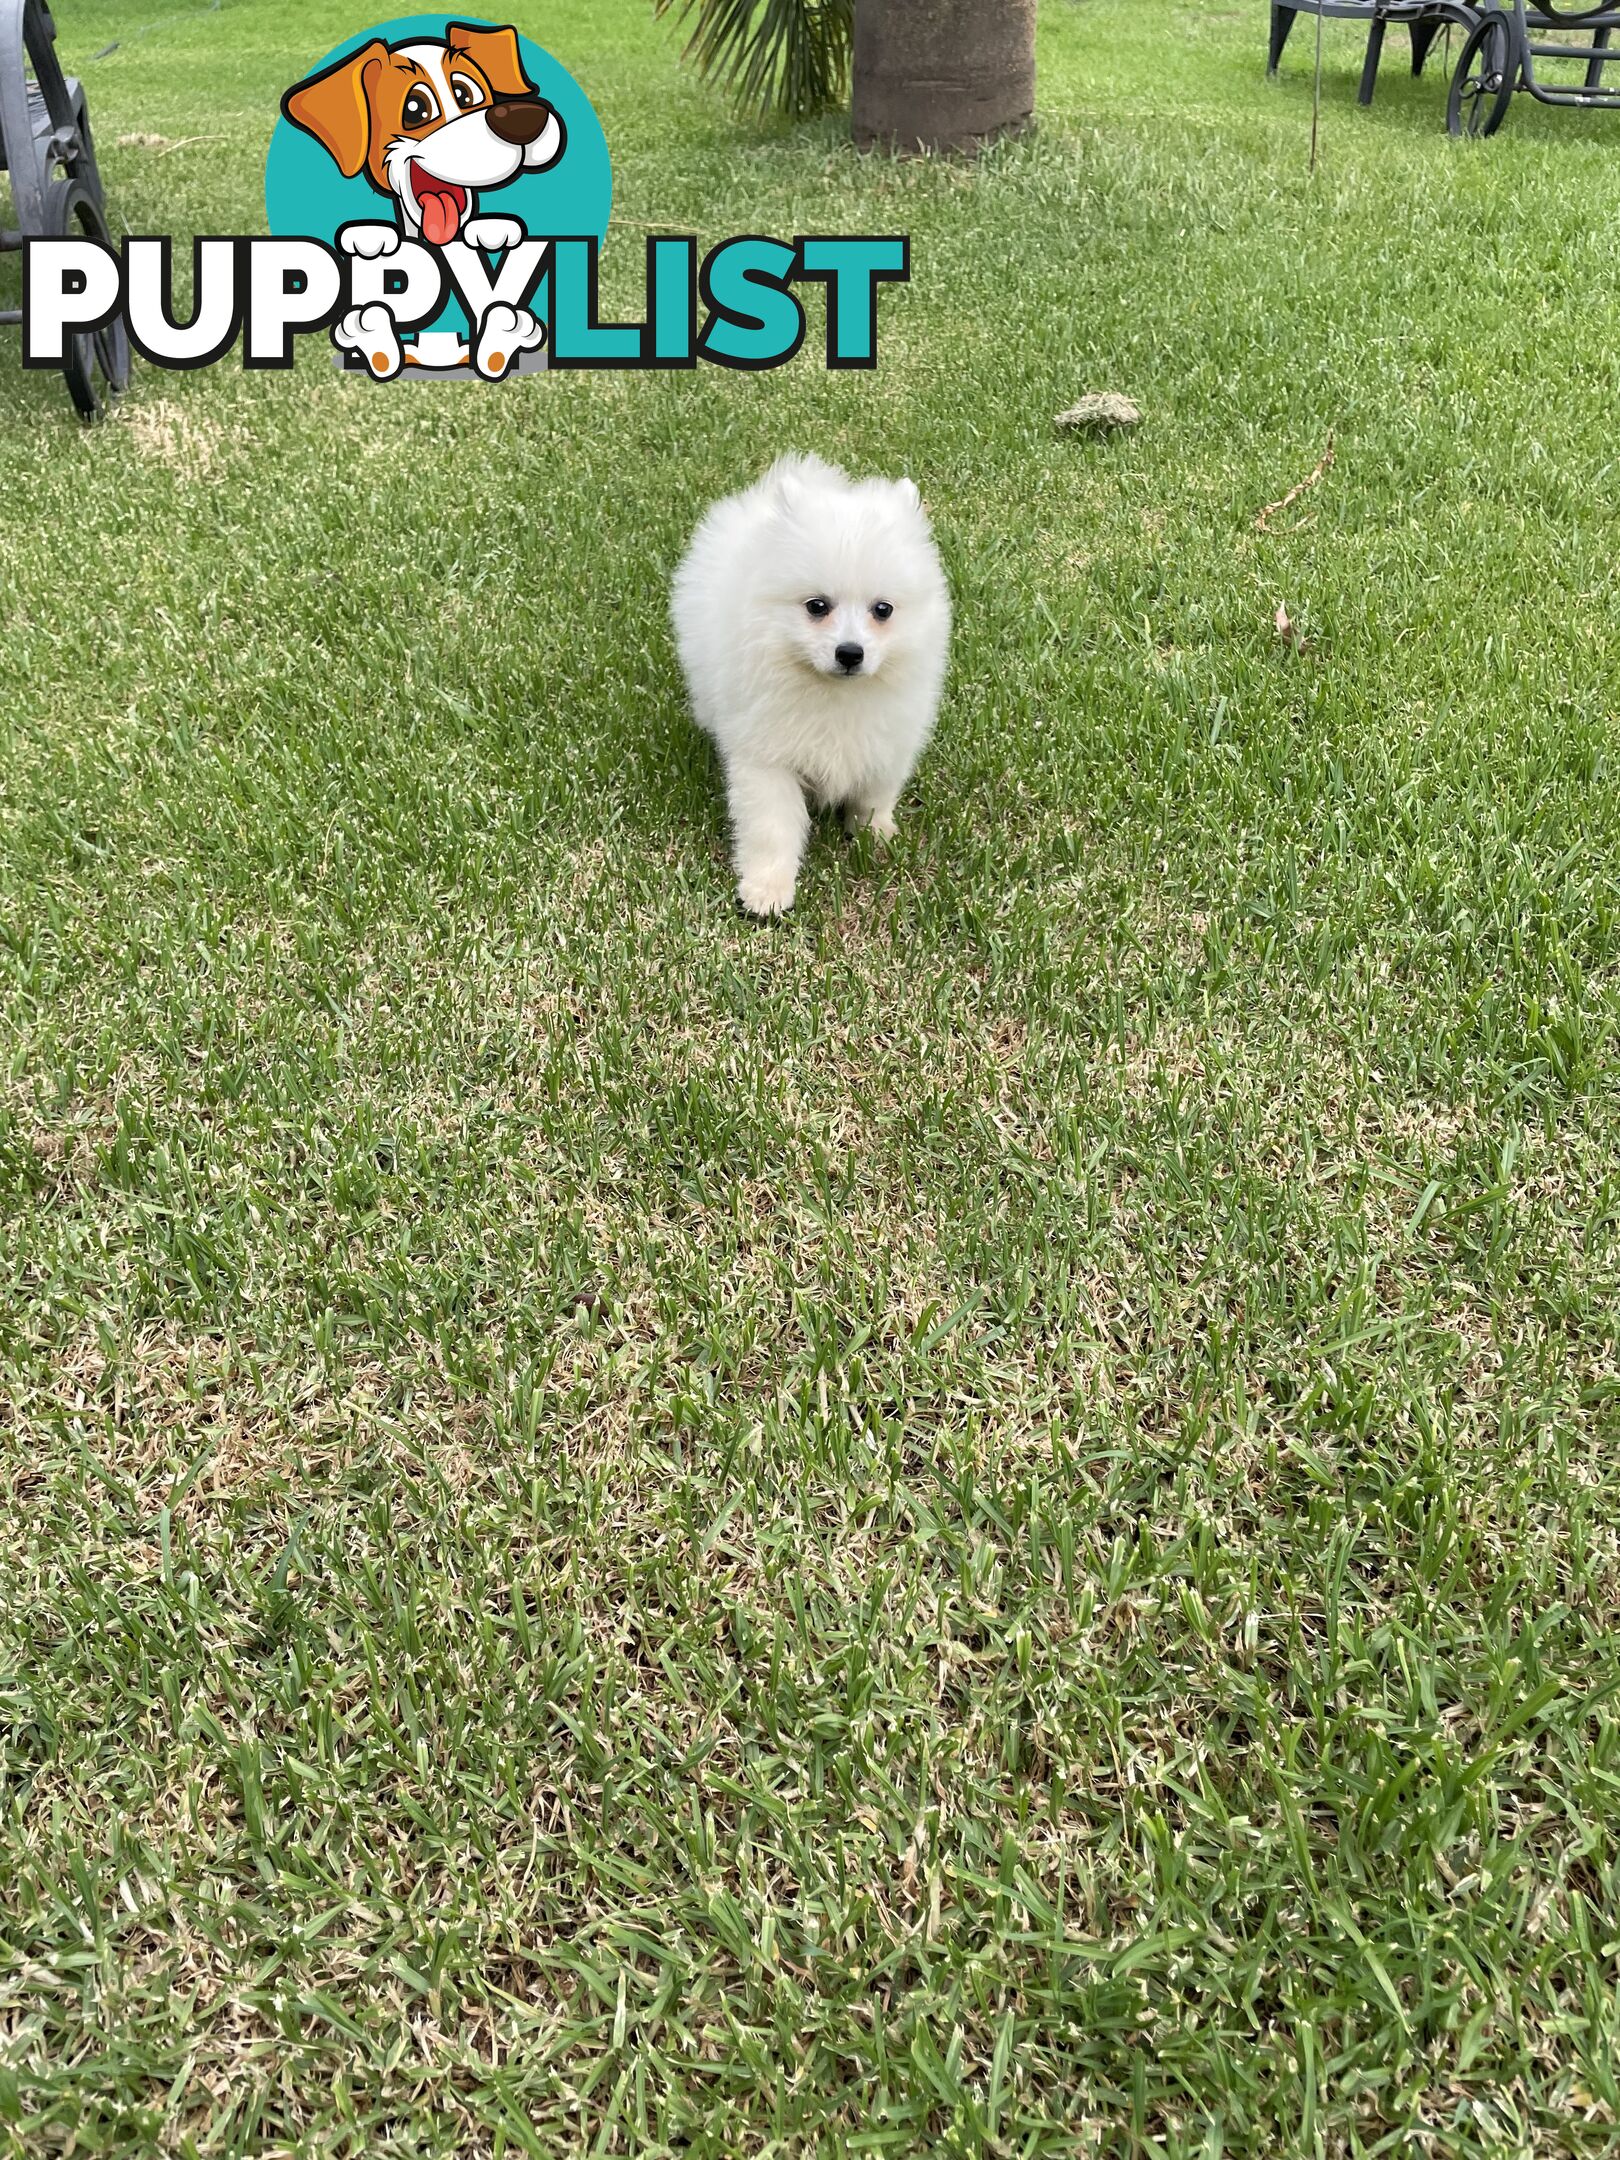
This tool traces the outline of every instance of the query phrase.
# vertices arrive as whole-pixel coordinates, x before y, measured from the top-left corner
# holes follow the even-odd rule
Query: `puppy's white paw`
[[[777,916],[790,910],[794,902],[796,878],[792,868],[774,867],[752,871],[738,880],[737,897],[742,908],[751,915],[764,918]]]
[[[882,845],[886,845],[895,839],[898,829],[896,821],[892,813],[886,810],[879,810],[872,814],[869,822],[871,831],[878,842]]]
[[[495,302],[486,311],[480,323],[473,358],[475,371],[487,380],[498,381],[511,369],[522,351],[544,345],[545,327],[530,313],[503,302]]]
[[[401,236],[396,226],[375,222],[355,222],[342,226],[337,235],[337,243],[341,251],[350,255],[370,259],[393,255],[401,244]]]
[[[499,253],[517,245],[525,237],[525,229],[521,222],[513,218],[495,215],[481,215],[466,222],[461,228],[460,239],[479,250]]]
[[[393,316],[387,307],[378,302],[363,307],[350,309],[332,329],[333,342],[341,349],[357,353],[375,380],[386,381],[398,374],[404,361]]]

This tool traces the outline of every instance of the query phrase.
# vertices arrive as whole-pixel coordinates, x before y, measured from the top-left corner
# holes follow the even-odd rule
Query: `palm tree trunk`
[[[905,151],[971,149],[1027,120],[1033,110],[1035,0],[857,0],[853,57],[853,133],[861,148],[884,143]]]

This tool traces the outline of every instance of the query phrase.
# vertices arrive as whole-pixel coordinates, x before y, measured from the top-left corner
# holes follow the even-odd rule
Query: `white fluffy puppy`
[[[933,728],[946,666],[950,621],[949,593],[917,489],[909,479],[851,478],[814,456],[787,456],[748,489],[714,504],[701,521],[673,582],[670,611],[695,717],[720,750],[733,829],[738,899],[748,912],[767,917],[791,908],[809,825],[808,801],[841,806],[851,827],[868,822],[882,840],[894,836],[896,803]]]

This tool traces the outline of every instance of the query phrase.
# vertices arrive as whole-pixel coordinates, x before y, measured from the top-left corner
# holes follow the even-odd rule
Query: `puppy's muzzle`
[[[543,100],[508,98],[492,104],[489,112],[488,123],[493,133],[501,140],[513,146],[526,145],[541,136],[549,117],[549,109]]]
[[[847,643],[838,645],[835,651],[835,658],[841,671],[847,675],[860,671],[864,658],[864,648],[858,643]]]

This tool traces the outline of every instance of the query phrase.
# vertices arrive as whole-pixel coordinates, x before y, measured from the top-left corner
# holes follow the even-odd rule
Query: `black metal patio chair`
[[[27,238],[83,235],[107,242],[110,238],[83,85],[64,75],[56,55],[54,22],[43,0],[0,0],[0,171],[9,172],[13,227],[0,229],[0,251],[19,251]],[[125,387],[129,378],[130,352],[126,328],[117,318],[102,330],[76,335],[69,342],[63,373],[75,407],[88,420],[101,411],[109,395]],[[0,323],[19,324],[21,309],[0,309]]]
[[[1608,109],[1620,108],[1620,82],[1604,82],[1605,66],[1620,56],[1609,52],[1612,35],[1620,25],[1620,0],[1581,9],[1562,10],[1551,4],[1529,7],[1524,0],[1485,1],[1464,44],[1448,94],[1447,125],[1453,135],[1489,136],[1501,125],[1513,95],[1522,90],[1545,105]],[[1537,70],[1537,62],[1577,68],[1581,80],[1571,82]],[[1565,42],[1571,32],[1590,40],[1586,43]]]
[[[1468,0],[1272,0],[1267,75],[1275,75],[1296,17],[1301,13],[1362,22],[1368,25],[1368,39],[1358,95],[1361,105],[1371,104],[1385,38],[1389,26],[1405,26],[1410,36],[1412,75],[1420,76],[1435,38],[1446,25],[1453,24],[1471,33],[1480,10]]]

